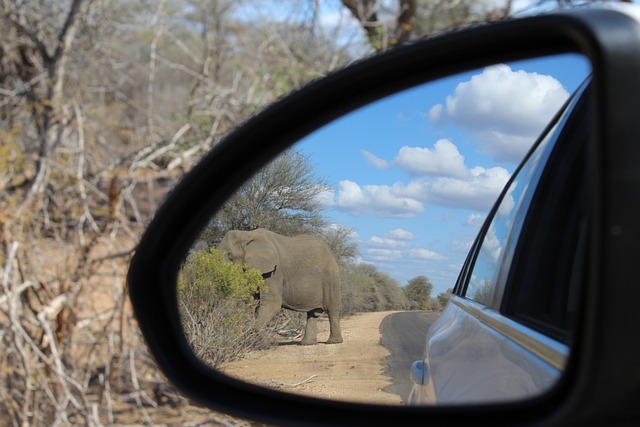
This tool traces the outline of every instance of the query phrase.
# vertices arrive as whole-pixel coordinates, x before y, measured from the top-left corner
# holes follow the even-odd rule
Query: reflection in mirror
[[[406,404],[412,385],[410,374],[412,361],[423,359],[428,327],[443,313],[462,264],[488,212],[519,162],[558,110],[590,72],[588,62],[579,55],[561,55],[492,66],[417,86],[371,104],[317,130],[257,173],[217,212],[194,244],[181,269],[177,284],[182,325],[195,354],[205,363],[230,376],[266,387],[326,399],[386,404]],[[464,334],[463,326],[452,321],[449,326]],[[486,394],[501,384],[484,384]],[[456,369],[454,357],[446,369]],[[513,399],[531,397],[515,393]]]

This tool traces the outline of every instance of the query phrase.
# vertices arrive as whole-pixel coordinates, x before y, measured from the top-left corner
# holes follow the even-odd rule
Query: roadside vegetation
[[[0,1],[0,22],[4,31],[0,48],[0,352],[0,425],[34,425],[193,424],[196,410],[168,384],[147,352],[127,301],[126,276],[128,262],[144,229],[167,192],[213,146],[239,124],[271,102],[305,84],[355,60],[434,33],[480,21],[509,17],[512,3],[465,0],[456,2],[405,0],[383,2],[364,0],[335,2],[346,26],[323,26],[327,2],[303,0],[290,1],[282,16],[272,16],[272,3],[243,0],[112,0]],[[255,331],[246,330],[254,303],[249,296],[259,286],[254,277],[230,269],[211,286],[207,276],[217,269],[199,269],[219,261],[213,248],[226,229],[264,226],[283,234],[309,233],[321,236],[330,244],[343,266],[345,313],[398,308],[435,308],[422,291],[408,296],[397,282],[373,267],[354,263],[357,248],[348,240],[349,230],[328,224],[319,207],[288,199],[292,192],[265,191],[267,183],[303,192],[323,187],[302,155],[292,151],[270,166],[258,180],[247,184],[203,233],[180,274],[181,312],[188,325],[189,336],[200,348],[225,347],[214,339],[239,344],[220,355],[209,355],[213,364],[244,351],[244,343],[262,345]],[[229,301],[223,304],[208,295],[222,295]],[[213,423],[217,415],[205,414],[205,420]],[[227,330],[227,337],[216,335],[218,330]]]
[[[228,262],[224,253],[213,247],[206,251],[194,251],[179,273],[177,287],[179,307],[183,327],[189,343],[197,357],[213,367],[220,363],[237,357],[250,349],[263,348],[270,344],[266,337],[266,333],[255,328],[254,312],[257,308],[257,302],[254,297],[264,285],[264,280],[259,272],[255,270],[244,271],[243,266]]]
[[[223,207],[204,229],[184,263],[178,279],[178,297],[183,326],[194,352],[204,361],[213,366],[236,358],[253,349],[267,347],[275,342],[276,336],[301,337],[307,314],[284,311],[271,322],[266,331],[256,330],[254,318],[260,286],[263,281],[258,272],[229,262],[216,248],[226,232],[230,230],[249,230],[264,228],[289,236],[304,234],[316,235],[327,242],[339,263],[341,274],[342,298],[341,316],[345,317],[354,313],[397,310],[439,310],[444,306],[438,298],[432,298],[433,285],[425,275],[413,278],[404,286],[372,264],[358,262],[358,246],[350,237],[353,231],[330,223],[317,195],[325,189],[324,179],[316,175],[308,158],[294,150],[290,150],[265,167],[241,188]]]

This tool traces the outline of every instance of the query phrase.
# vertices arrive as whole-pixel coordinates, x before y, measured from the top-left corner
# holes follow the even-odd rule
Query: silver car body
[[[409,401],[414,404],[460,404],[502,402],[536,396],[547,390],[557,382],[565,364],[568,350],[566,346],[523,326],[476,302],[453,296],[444,312],[429,330],[425,360],[414,363],[411,374],[414,385]]]

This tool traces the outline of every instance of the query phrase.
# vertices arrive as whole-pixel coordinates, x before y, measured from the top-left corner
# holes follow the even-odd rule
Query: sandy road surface
[[[380,325],[383,319],[393,312],[359,313],[341,321],[344,343],[331,345],[322,343],[312,346],[300,346],[297,341],[284,341],[277,347],[264,351],[254,351],[242,360],[226,364],[222,369],[225,373],[256,384],[289,392],[336,400],[364,402],[382,404],[402,404],[400,396],[381,391],[391,384],[391,378],[385,375],[385,358],[390,354],[380,343]],[[321,343],[328,338],[328,319],[320,317],[318,325],[318,338]]]

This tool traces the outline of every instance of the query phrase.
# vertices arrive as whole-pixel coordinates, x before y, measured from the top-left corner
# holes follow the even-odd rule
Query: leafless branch
[[[318,375],[313,375],[308,378],[300,382],[296,383],[286,383],[278,381],[272,379],[272,386],[276,388],[295,388],[308,383],[312,381]]]

